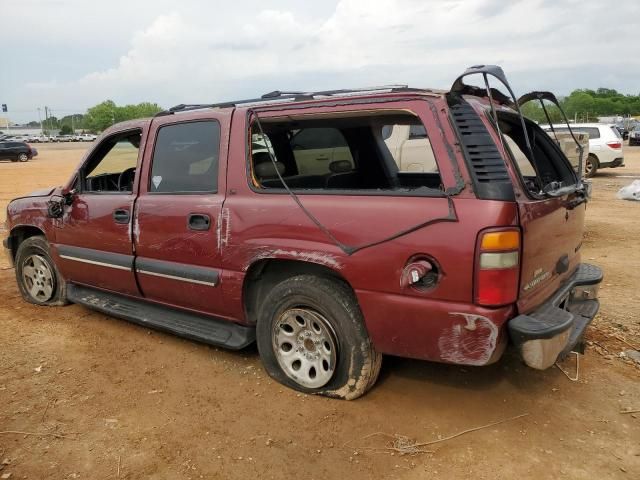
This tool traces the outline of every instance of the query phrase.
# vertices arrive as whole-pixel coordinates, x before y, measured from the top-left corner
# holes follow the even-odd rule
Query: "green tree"
[[[74,133],[70,125],[63,125],[60,130],[60,135],[70,135]]]
[[[117,106],[112,100],[107,100],[89,109],[84,117],[84,128],[87,128],[95,132],[99,132],[104,130],[115,123],[123,121],[152,116],[163,109],[155,103],[145,102],[134,105]]]

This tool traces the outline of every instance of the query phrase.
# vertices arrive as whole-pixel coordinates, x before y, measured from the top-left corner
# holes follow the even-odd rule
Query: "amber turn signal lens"
[[[483,234],[482,238],[481,247],[481,251],[492,251],[515,250],[519,249],[520,245],[520,235],[518,231],[503,231],[499,232],[490,232]]]

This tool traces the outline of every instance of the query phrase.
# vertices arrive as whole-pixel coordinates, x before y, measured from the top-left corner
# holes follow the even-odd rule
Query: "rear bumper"
[[[613,161],[600,163],[599,166],[601,168],[613,168],[620,167],[624,166],[624,159],[625,158],[621,157],[619,158],[615,158]]]
[[[526,314],[519,315],[508,322],[509,335],[525,363],[532,368],[543,370],[553,365],[557,360],[570,352],[581,340],[585,330],[598,312],[599,304],[597,297],[597,288],[604,276],[600,267],[581,263],[575,273],[555,292],[553,296],[535,310]]]

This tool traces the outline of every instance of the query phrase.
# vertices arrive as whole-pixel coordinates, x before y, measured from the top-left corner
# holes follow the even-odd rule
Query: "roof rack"
[[[300,101],[311,100],[324,97],[337,97],[359,95],[364,93],[385,92],[393,92],[415,90],[408,87],[408,85],[394,85],[375,86],[350,89],[338,89],[312,92],[292,91],[283,91],[277,90],[263,94],[260,98],[255,98],[208,104],[180,104],[158,113],[154,116],[161,116],[170,115],[175,113],[210,108],[228,108],[237,106],[254,104],[258,105],[289,101]]]

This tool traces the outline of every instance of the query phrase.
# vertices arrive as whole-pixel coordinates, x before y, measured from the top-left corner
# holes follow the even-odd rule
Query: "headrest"
[[[270,159],[266,162],[261,162],[259,163],[254,161],[254,170],[257,177],[261,179],[277,178],[278,174],[283,175],[285,171],[285,167],[283,163],[279,162],[273,163]],[[255,154],[254,159],[257,155],[261,154]],[[267,157],[270,156],[266,153]]]
[[[342,173],[349,172],[353,170],[351,162],[347,160],[337,160],[339,161],[334,161],[329,164],[329,170],[333,173]]]

